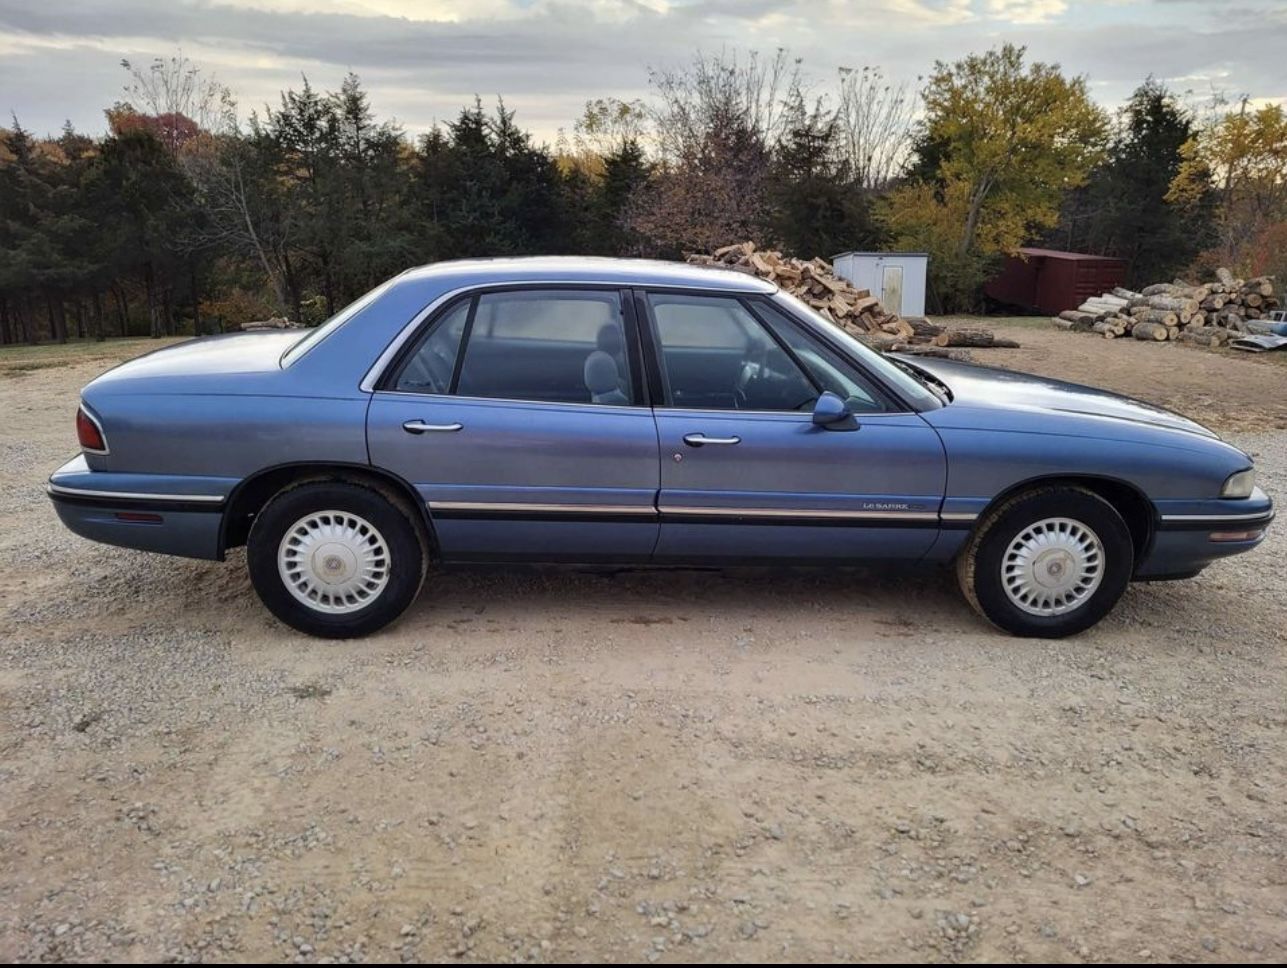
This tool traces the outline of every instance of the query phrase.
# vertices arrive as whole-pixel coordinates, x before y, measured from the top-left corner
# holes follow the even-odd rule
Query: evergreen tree
[[[1123,258],[1128,264],[1127,285],[1142,286],[1171,279],[1210,243],[1214,196],[1208,179],[1195,204],[1178,206],[1165,198],[1182,162],[1181,148],[1195,135],[1193,119],[1162,84],[1150,78],[1136,90],[1122,112],[1106,158],[1083,187],[1070,194],[1065,201],[1059,224],[1046,238],[1048,245]]]

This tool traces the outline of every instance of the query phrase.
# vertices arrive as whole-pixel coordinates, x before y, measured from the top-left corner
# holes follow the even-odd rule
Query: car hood
[[[969,406],[1109,418],[1219,439],[1216,434],[1189,418],[1143,401],[1091,387],[1020,372],[947,360],[892,354],[904,362],[927,372],[947,385],[953,396],[953,402]]]
[[[252,374],[279,371],[282,354],[302,336],[299,330],[243,333],[197,338],[156,350],[117,366],[97,378],[90,386],[100,390],[123,389],[127,386],[154,388],[157,383],[172,383],[208,377],[224,377],[235,374]]]

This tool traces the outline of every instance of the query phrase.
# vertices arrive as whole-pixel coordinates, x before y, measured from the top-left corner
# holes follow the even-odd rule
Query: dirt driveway
[[[1101,627],[1068,642],[1002,638],[975,620],[944,575],[905,579],[823,574],[482,572],[436,575],[411,613],[387,633],[349,645],[310,640],[279,627],[253,599],[239,552],[223,565],[168,559],[88,544],[59,528],[41,488],[45,475],[72,451],[75,391],[104,365],[96,362],[0,373],[0,958],[28,960],[564,961],[889,960],[931,961],[1282,960],[1287,957],[1287,578],[1287,528],[1279,527],[1262,550],[1182,583],[1134,587]],[[1227,403],[1260,388],[1194,371],[1213,357],[1165,351],[1135,355],[1116,388],[1188,385]],[[1233,439],[1258,454],[1266,487],[1287,495],[1287,432],[1248,429],[1240,416]],[[1066,338],[1102,377],[1124,358],[1114,343]],[[1003,359],[1057,372],[1046,338]],[[1287,369],[1231,360],[1237,374],[1276,374],[1280,395]]]

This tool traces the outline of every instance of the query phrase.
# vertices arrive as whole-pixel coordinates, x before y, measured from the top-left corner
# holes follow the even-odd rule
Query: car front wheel
[[[1125,590],[1133,570],[1134,547],[1128,526],[1113,506],[1087,489],[1071,486],[1037,487],[1008,499],[984,516],[958,559],[958,579],[968,601],[981,615],[1000,628],[1015,635],[1055,638],[1076,634],[1094,625],[1112,609]]]
[[[420,527],[400,505],[374,489],[354,483],[325,481],[302,484],[280,491],[256,517],[247,542],[247,558],[251,581],[265,606],[281,621],[305,633],[326,638],[349,638],[369,634],[391,623],[409,606],[419,592],[427,570],[426,546]]]

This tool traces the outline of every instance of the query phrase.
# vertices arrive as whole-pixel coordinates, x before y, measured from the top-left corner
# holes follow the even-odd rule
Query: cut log
[[[1188,329],[1179,334],[1179,341],[1211,347],[1224,345],[1229,339],[1228,331],[1215,327],[1203,327],[1201,328]]]
[[[1215,271],[1218,280],[1225,286],[1227,290],[1235,288],[1236,284],[1235,278],[1230,270],[1224,267],[1218,267]]]
[[[924,318],[914,317],[909,317],[905,320],[912,328],[915,336],[919,337],[932,338],[937,336],[942,333],[945,329],[943,325],[932,323]]]
[[[1131,334],[1134,339],[1145,341],[1167,341],[1170,337],[1170,327],[1159,323],[1147,322],[1137,322],[1132,329]]]
[[[1154,309],[1177,312],[1196,312],[1199,307],[1198,302],[1189,298],[1176,296],[1155,295],[1149,298],[1149,306]]]
[[[943,347],[962,347],[1019,348],[1020,344],[1016,341],[996,337],[990,330],[974,329],[948,329],[934,338],[934,344]]]
[[[1154,324],[1166,326],[1176,326],[1180,322],[1177,313],[1154,309],[1149,309],[1139,314],[1134,314],[1138,324],[1143,323]]]

